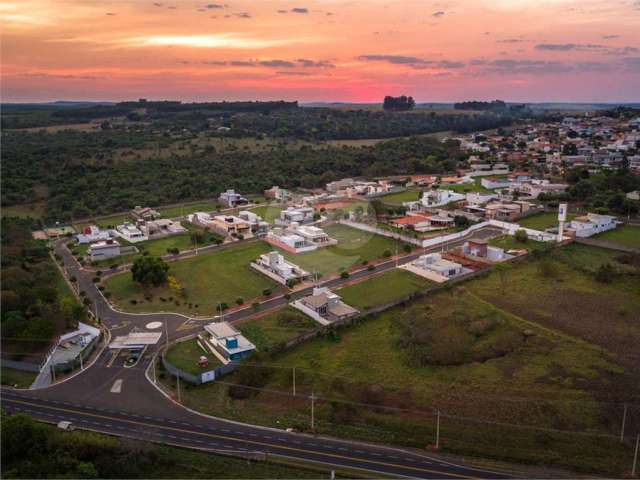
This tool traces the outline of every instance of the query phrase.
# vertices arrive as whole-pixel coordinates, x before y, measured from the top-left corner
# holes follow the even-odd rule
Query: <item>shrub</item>
[[[367,270],[370,271],[374,271],[375,269],[375,265],[368,265]]]
[[[111,264],[110,267],[111,270],[114,270],[118,268],[118,265],[116,264]]]
[[[403,247],[403,251],[406,253],[410,253],[412,250],[412,248],[410,244],[405,244]]]
[[[137,300],[136,299],[132,299],[131,298],[130,303],[133,305],[137,304]]]
[[[268,296],[267,297],[272,295],[272,290],[267,288],[268,289],[263,290],[263,292],[262,292],[264,296]]]
[[[346,279],[350,277],[350,276],[349,272],[345,271],[343,271],[340,275],[340,276],[342,279]]]
[[[392,254],[391,250],[388,250],[388,249],[383,252],[383,256],[384,258],[388,258],[392,256]]]
[[[595,277],[596,281],[603,283],[611,283],[613,280],[616,273],[614,267],[609,263],[605,263],[600,265],[595,273]]]
[[[244,299],[242,297],[238,297],[235,301],[236,304],[239,305],[243,305],[244,303]]]
[[[98,276],[96,276],[92,278],[92,282],[95,283],[101,282],[100,281],[100,277]]]
[[[103,291],[103,293],[104,297],[108,299],[109,298],[113,295],[110,293],[112,292],[104,290],[106,291]]]
[[[518,229],[515,233],[514,237],[517,242],[522,243],[526,243],[528,239],[528,236],[526,231],[522,229]]]
[[[69,279],[69,280],[71,283],[75,283],[77,280],[78,279],[74,276],[71,276]]]
[[[102,276],[103,272],[100,270],[98,270],[94,273],[98,276]]]

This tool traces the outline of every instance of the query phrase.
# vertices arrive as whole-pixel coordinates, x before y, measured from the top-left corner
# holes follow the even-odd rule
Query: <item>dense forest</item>
[[[52,337],[69,328],[74,327],[86,317],[85,308],[79,304],[64,285],[61,276],[49,255],[45,241],[34,240],[31,235],[34,225],[32,219],[5,218],[2,221],[1,246],[1,274],[2,280],[1,303],[2,307],[1,318],[3,356],[8,356],[13,359],[22,359],[26,353],[39,352],[46,349]],[[37,357],[25,359],[37,361]]]
[[[112,131],[91,133],[65,131],[53,134],[16,132],[6,133],[4,138],[2,188],[3,206],[25,203],[34,198],[37,190],[47,190],[46,217],[60,221],[126,210],[136,205],[157,205],[211,197],[228,188],[244,192],[258,192],[273,185],[285,187],[319,187],[330,181],[349,176],[424,173],[436,173],[453,170],[461,158],[457,142],[444,143],[424,137],[386,141],[369,147],[351,147],[316,149],[305,147],[296,150],[276,147],[262,152],[238,151],[222,153],[204,150],[194,151],[186,158],[173,155],[167,158],[150,157],[116,162],[105,153],[119,146],[134,145],[144,141],[144,137]]]

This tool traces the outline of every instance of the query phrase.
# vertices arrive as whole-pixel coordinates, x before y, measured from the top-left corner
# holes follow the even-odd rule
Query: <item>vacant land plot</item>
[[[525,249],[529,251],[544,250],[551,247],[550,243],[536,241],[531,239],[527,239],[526,242],[518,242],[513,235],[504,235],[496,238],[493,238],[488,241],[489,245],[501,248],[506,251],[511,250],[516,250]]]
[[[132,280],[130,272],[116,275],[106,280],[106,288],[112,295],[112,299],[121,309],[136,312],[172,311],[194,315],[215,315],[216,307],[221,301],[231,306],[240,297],[247,300],[262,295],[263,290],[276,288],[276,283],[252,270],[249,263],[260,255],[270,250],[269,244],[261,242],[252,242],[234,246],[211,253],[206,253],[190,258],[170,263],[170,275],[174,275],[186,292],[186,298],[180,298],[166,286],[145,289]]]
[[[318,329],[318,324],[298,310],[288,307],[284,309],[256,318],[238,325],[238,329],[253,343],[256,345],[258,351],[263,351],[271,349],[280,344],[282,344],[302,334]]]
[[[35,203],[5,207],[2,207],[2,217],[23,217],[21,218],[30,217],[36,219],[41,219],[44,213],[45,206],[43,202],[38,202],[40,203]]]
[[[406,191],[388,194],[378,198],[381,201],[386,204],[392,205],[401,206],[403,202],[407,202],[416,201],[420,198],[421,190],[406,190]]]
[[[380,274],[361,282],[343,288],[337,291],[338,293],[346,303],[364,312],[369,308],[388,303],[400,298],[405,297],[428,286],[431,282],[423,278],[401,269],[395,269],[385,273]]]
[[[521,226],[527,228],[543,231],[548,228],[558,227],[558,216],[557,212],[545,212],[520,219],[515,222]],[[567,222],[576,217],[575,215],[567,214]]]
[[[594,236],[593,238],[597,240],[603,240],[634,248],[640,248],[640,226],[623,225],[612,230]]]
[[[115,228],[115,226],[122,224],[126,222],[132,222],[132,217],[128,214],[121,214],[119,215],[115,215],[94,220],[89,222],[85,222],[74,224],[75,230],[81,231],[85,227],[91,225],[96,225],[99,227],[104,229],[109,228]]]
[[[196,212],[210,212],[215,211],[218,206],[219,206],[215,200],[208,200],[200,202],[168,207],[160,207],[158,210],[162,217],[169,218],[174,218],[187,215]]]
[[[286,258],[309,272],[316,272],[325,275],[342,271],[362,262],[368,262],[382,257],[385,251],[395,252],[396,242],[392,239],[366,232],[342,225],[336,224],[324,227],[329,236],[338,240],[338,244],[311,252],[299,254],[291,254],[283,252]],[[398,247],[400,252],[404,244],[400,243]]]
[[[256,207],[251,209],[252,212],[262,217],[264,221],[269,222],[267,223],[273,224],[274,220],[280,217],[280,213],[282,208],[275,206],[270,206],[266,205],[264,206]]]
[[[178,342],[170,347],[166,354],[166,360],[176,367],[190,374],[197,375],[222,364],[217,357],[209,352],[205,352],[198,344],[196,338],[182,342]],[[200,367],[198,363],[202,356],[207,358],[209,363],[207,367]]]
[[[440,189],[446,189],[455,191],[460,193],[475,192],[488,192],[492,191],[482,186],[481,182],[482,178],[501,178],[498,176],[490,176],[488,177],[475,177],[473,183],[456,185],[440,185]]]
[[[609,283],[600,283],[593,274],[602,264],[615,262],[616,268],[624,269],[611,252],[577,245],[571,245],[459,286],[427,296],[406,307],[393,309],[349,328],[330,333],[263,362],[263,390],[236,399],[225,384],[213,384],[189,391],[182,399],[192,408],[236,419],[274,426],[286,424],[306,429],[309,424],[307,394],[312,391],[328,400],[316,401],[316,426],[321,433],[421,447],[433,443],[435,428],[434,410],[442,412],[440,446],[448,451],[522,461],[547,463],[588,471],[621,474],[632,455],[632,447],[615,439],[623,413],[618,399],[638,396],[636,347],[640,337],[635,312],[640,311],[638,277],[616,277]],[[293,366],[296,370],[297,397],[291,396]],[[228,378],[230,383],[245,381],[241,370]],[[635,409],[631,423],[640,421]]]

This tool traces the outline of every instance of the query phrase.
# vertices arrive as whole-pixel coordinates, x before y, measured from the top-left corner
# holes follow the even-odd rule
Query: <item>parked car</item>
[[[68,431],[72,431],[75,430],[75,426],[69,421],[60,421],[59,423],[58,421],[57,427],[60,429]]]

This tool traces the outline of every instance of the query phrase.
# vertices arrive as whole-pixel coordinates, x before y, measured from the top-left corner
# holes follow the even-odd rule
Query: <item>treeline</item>
[[[63,294],[58,286],[63,281],[49,255],[46,242],[32,239],[31,232],[35,226],[32,220],[3,217],[1,224],[2,228],[1,241],[2,288],[1,295],[1,319],[3,356],[9,356],[13,359],[19,359],[46,349],[51,338],[69,328],[74,327],[85,318],[86,312],[84,307],[78,304],[70,292]]]
[[[405,111],[413,109],[415,106],[415,101],[412,96],[407,96],[403,95],[398,97],[385,96],[383,102],[383,109],[389,111]]]
[[[639,207],[638,202],[627,198],[626,193],[633,191],[640,190],[640,177],[629,174],[628,169],[624,167],[613,171],[606,171],[592,175],[587,168],[576,168],[568,170],[565,174],[565,178],[571,185],[562,199],[583,202],[590,211],[604,214],[611,213],[625,215],[638,213]]]
[[[211,197],[228,188],[234,188],[241,192],[258,192],[273,185],[290,188],[301,187],[310,188],[323,186],[327,182],[345,177],[421,173],[439,173],[453,170],[462,158],[457,142],[444,143],[424,137],[392,140],[368,147],[313,149],[307,146],[297,150],[275,147],[271,150],[258,152],[237,151],[221,154],[214,151],[194,151],[189,157],[143,158],[138,160],[114,161],[110,158],[98,159],[96,154],[141,138],[116,137],[113,132],[87,134],[64,132],[53,134],[31,134],[15,132],[5,135],[2,169],[2,201],[4,206],[23,202],[33,197],[36,189],[49,191],[46,201],[46,215],[49,220],[63,221],[126,210],[138,205],[159,205]]]
[[[480,101],[473,101],[459,102],[454,104],[454,108],[460,110],[467,110],[490,111],[503,111],[507,109],[507,106],[505,102],[501,100],[495,100],[490,102]]]

